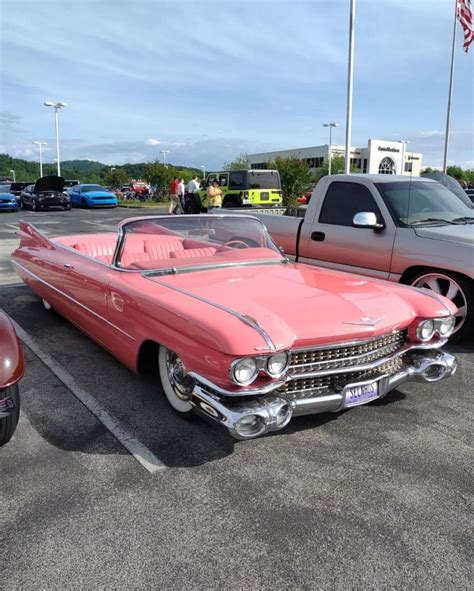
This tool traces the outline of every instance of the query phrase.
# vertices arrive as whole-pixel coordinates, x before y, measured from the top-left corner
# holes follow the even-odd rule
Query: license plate
[[[379,397],[378,381],[369,384],[349,386],[345,388],[345,396],[344,407],[350,407],[364,404]]]

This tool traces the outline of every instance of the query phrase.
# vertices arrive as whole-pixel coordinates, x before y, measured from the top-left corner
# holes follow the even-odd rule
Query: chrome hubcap
[[[450,277],[442,274],[432,273],[420,276],[414,284],[415,287],[429,289],[436,293],[444,296],[451,300],[456,305],[458,309],[455,315],[456,322],[453,334],[460,330],[466,320],[467,312],[467,301],[464,293],[458,283]]]
[[[180,358],[173,352],[168,350],[166,357],[167,372],[170,383],[177,397],[184,401],[190,401],[194,385],[194,380],[188,374]]]

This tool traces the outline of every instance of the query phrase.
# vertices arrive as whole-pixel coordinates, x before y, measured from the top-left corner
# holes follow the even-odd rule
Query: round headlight
[[[438,319],[437,328],[439,335],[443,337],[447,337],[451,335],[453,331],[455,324],[455,316],[449,316],[447,317]]]
[[[432,339],[434,335],[435,331],[435,323],[431,318],[426,320],[422,320],[418,325],[416,332],[418,339],[422,341],[428,341]]]
[[[281,352],[275,354],[268,358],[266,365],[266,370],[269,375],[273,377],[278,377],[282,375],[286,370],[288,366],[289,360],[289,356],[287,352]]]
[[[233,379],[237,384],[245,386],[250,384],[254,381],[257,376],[258,372],[257,363],[255,359],[251,358],[243,358],[235,361],[232,367],[232,375]]]

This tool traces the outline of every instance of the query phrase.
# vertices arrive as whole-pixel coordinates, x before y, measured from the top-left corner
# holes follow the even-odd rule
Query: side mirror
[[[375,213],[371,212],[358,212],[353,219],[353,226],[359,228],[363,228],[376,230],[380,230],[384,229],[384,225],[377,222],[377,218]]]

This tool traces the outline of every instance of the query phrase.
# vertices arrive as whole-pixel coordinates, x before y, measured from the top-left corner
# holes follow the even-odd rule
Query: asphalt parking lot
[[[19,282],[7,259],[17,243],[14,226],[19,219],[35,220],[38,227],[50,235],[111,230],[121,218],[141,214],[140,210],[111,210],[1,214],[0,219],[0,305],[23,330],[27,369],[22,383],[22,416],[14,439],[0,451],[0,525],[1,587],[5,589],[125,588],[201,589],[469,589],[472,584],[472,420],[473,346],[451,347],[460,360],[458,373],[450,380],[432,385],[408,383],[379,401],[344,413],[297,418],[282,432],[248,442],[233,441],[224,431],[199,419],[187,422],[176,416],[158,395],[154,378],[138,378],[54,312],[45,310],[37,297]],[[153,459],[153,470],[147,470],[111,433],[106,426],[78,400],[77,394],[84,393]]]

